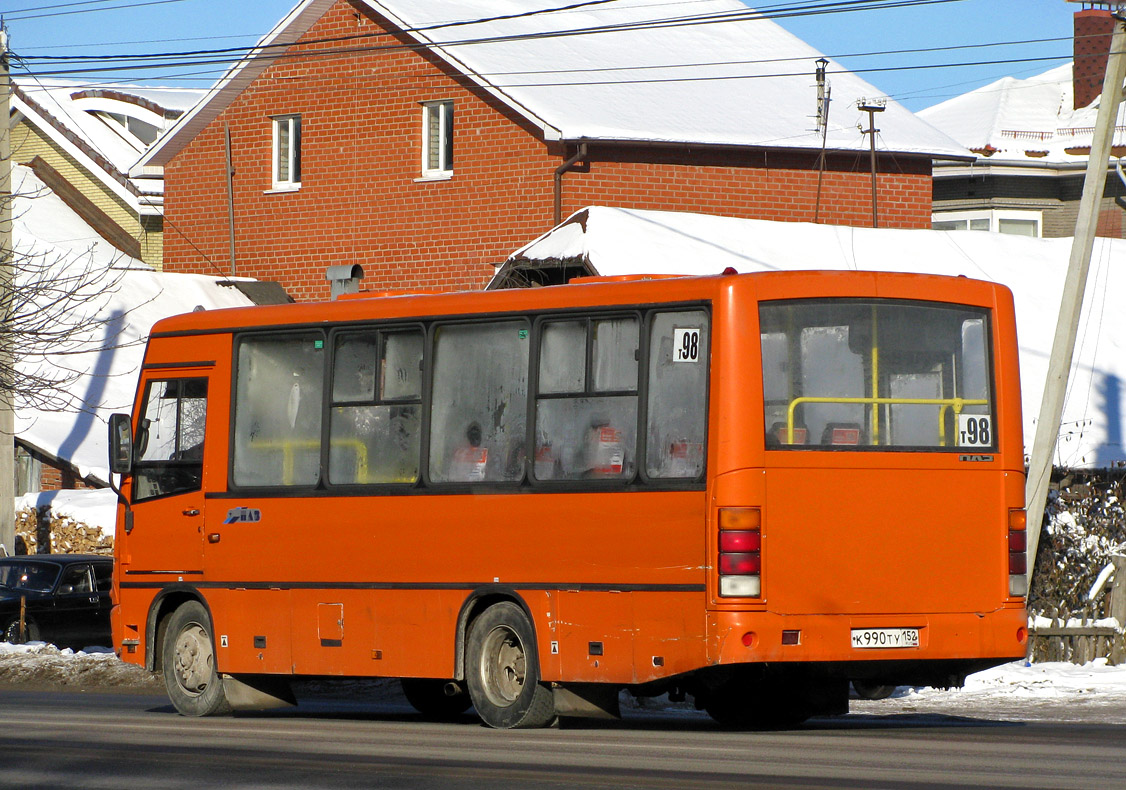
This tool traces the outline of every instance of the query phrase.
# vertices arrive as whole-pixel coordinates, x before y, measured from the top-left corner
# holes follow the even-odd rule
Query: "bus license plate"
[[[892,628],[890,629],[851,629],[851,642],[853,648],[919,648],[919,630],[914,628]]]

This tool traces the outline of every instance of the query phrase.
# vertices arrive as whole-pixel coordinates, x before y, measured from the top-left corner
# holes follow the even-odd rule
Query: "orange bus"
[[[353,295],[332,302],[198,312],[160,321],[149,338],[133,415],[111,419],[111,467],[121,480],[112,625],[120,658],[163,673],[171,701],[183,715],[206,715],[289,700],[289,680],[297,676],[400,678],[408,701],[427,716],[451,716],[472,707],[493,728],[545,726],[561,715],[616,715],[619,694],[688,696],[725,726],[775,725],[848,710],[848,685],[958,685],[972,672],[1026,655],[1022,430],[1013,303],[1006,287],[964,278],[865,272],[776,272],[695,277],[587,278],[544,288],[431,295]]]

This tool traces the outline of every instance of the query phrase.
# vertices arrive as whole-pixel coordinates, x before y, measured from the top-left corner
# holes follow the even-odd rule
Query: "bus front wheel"
[[[489,726],[500,729],[545,727],[556,721],[553,695],[550,689],[541,683],[532,626],[522,609],[512,602],[501,602],[490,607],[473,622],[468,639],[467,683],[471,700],[482,721]]]
[[[209,614],[200,603],[192,601],[179,606],[171,616],[163,645],[163,676],[169,698],[179,713],[186,716],[198,717],[228,714],[232,711],[216,667]]]

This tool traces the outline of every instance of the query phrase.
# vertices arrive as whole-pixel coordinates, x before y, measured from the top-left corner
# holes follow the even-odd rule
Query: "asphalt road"
[[[975,717],[922,714],[858,714],[814,721],[793,731],[740,733],[720,731],[705,717],[689,713],[632,712],[623,721],[604,724],[577,723],[540,731],[492,731],[470,717],[448,724],[428,723],[399,703],[314,699],[286,712],[199,720],[177,716],[164,697],[134,693],[8,690],[0,691],[0,788],[146,788],[439,788],[453,790],[510,788],[857,788],[1018,787],[1025,788],[1122,787],[1126,781],[1126,726],[1108,724],[1010,723]]]

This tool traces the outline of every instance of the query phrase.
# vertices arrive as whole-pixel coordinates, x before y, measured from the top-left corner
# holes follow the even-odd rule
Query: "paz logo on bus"
[[[238,507],[230,509],[223,523],[225,524],[242,523],[256,523],[261,521],[261,510],[247,507]]]

